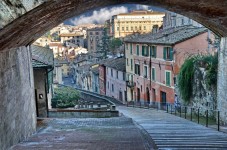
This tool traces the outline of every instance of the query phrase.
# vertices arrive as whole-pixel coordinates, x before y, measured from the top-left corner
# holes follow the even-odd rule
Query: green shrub
[[[54,89],[54,97],[52,99],[52,107],[55,108],[63,108],[74,107],[77,103],[78,105],[78,101],[80,97],[80,93],[76,90],[74,88],[66,87],[62,87]]]

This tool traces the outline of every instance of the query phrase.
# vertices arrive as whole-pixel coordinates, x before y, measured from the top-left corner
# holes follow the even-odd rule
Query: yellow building
[[[144,10],[140,11],[136,10],[138,11],[133,11],[129,13],[124,13],[113,16],[112,17],[110,29],[112,36],[116,38],[123,37],[135,33],[148,33],[152,31],[153,27],[157,27],[155,28],[162,26],[163,22],[163,18],[165,15],[165,13],[160,12],[148,11]]]

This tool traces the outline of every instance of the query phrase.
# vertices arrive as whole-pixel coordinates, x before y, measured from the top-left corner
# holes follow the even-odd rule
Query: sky
[[[64,20],[64,24],[71,25],[90,24],[90,23],[99,24],[104,24],[105,21],[109,19],[114,15],[121,13],[125,13],[129,12],[133,10],[148,10],[159,11],[163,12],[166,11],[160,8],[151,6],[143,5],[130,4],[126,4],[124,5],[119,5],[108,7],[106,7],[98,9],[91,11],[90,11],[79,16],[74,17],[69,19],[65,21]]]

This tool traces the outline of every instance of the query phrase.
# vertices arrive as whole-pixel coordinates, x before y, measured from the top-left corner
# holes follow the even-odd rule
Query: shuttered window
[[[156,72],[155,74],[155,68],[152,68],[152,80],[155,81],[155,76]]]
[[[132,54],[132,48],[133,50],[132,46],[132,43],[130,43],[130,54]]]
[[[136,53],[138,57],[139,55],[139,45],[137,45]]]
[[[150,46],[150,55],[152,58],[156,58],[157,47],[155,46]]]
[[[167,81],[165,81],[167,86],[171,86],[171,76],[169,71],[166,71],[166,76],[165,74],[166,80]]]
[[[142,46],[142,56],[149,56],[149,53],[148,46]]]
[[[163,50],[163,59],[168,61],[172,61],[173,59],[173,48],[171,47],[164,47]]]

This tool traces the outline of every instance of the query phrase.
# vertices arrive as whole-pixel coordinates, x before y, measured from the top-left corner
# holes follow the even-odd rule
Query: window
[[[127,67],[129,64],[128,59],[127,57],[126,61]]]
[[[147,78],[148,76],[148,67],[146,66],[144,66],[144,78]]]
[[[146,30],[146,26],[144,26],[144,30]]]
[[[124,27],[122,27],[122,31],[124,31]]]
[[[116,76],[118,80],[118,71],[116,71]]]
[[[173,60],[173,49],[170,47],[164,47],[163,50],[163,58],[166,60],[171,60],[169,61]]]
[[[167,86],[171,86],[171,73],[170,75],[171,72],[170,71],[166,71],[165,74],[165,82]]]
[[[123,71],[123,81],[125,81],[125,80],[126,76],[125,78],[126,75]]]
[[[155,80],[156,75],[155,68],[152,68],[152,80],[155,81],[156,79]]]
[[[140,75],[140,65],[139,64],[135,64],[135,74]]]
[[[182,19],[181,22],[182,25],[184,25],[184,19]]]
[[[96,32],[96,35],[99,35],[99,32]]]
[[[125,49],[128,50],[128,44],[126,42],[125,47]]]
[[[117,31],[119,31],[119,27],[117,27]]]
[[[132,43],[130,43],[130,54],[132,54],[132,48],[133,50],[132,46]]]
[[[132,32],[133,31],[133,27],[131,27]]]
[[[114,92],[114,85],[112,83],[112,92]]]
[[[109,88],[109,80],[108,82],[108,90]]]
[[[154,58],[156,58],[157,47],[155,46],[151,46],[150,49],[150,56]]]
[[[131,58],[131,71],[133,71],[133,60]]]
[[[142,30],[142,28],[143,27],[139,26],[139,30]]]
[[[148,46],[142,46],[142,56],[149,56]]]
[[[111,75],[113,78],[113,70],[111,68]]]
[[[126,31],[128,31],[128,27],[126,27]]]
[[[135,30],[137,30],[137,26],[135,26]]]
[[[137,49],[136,53],[139,57],[139,45],[137,45]]]

